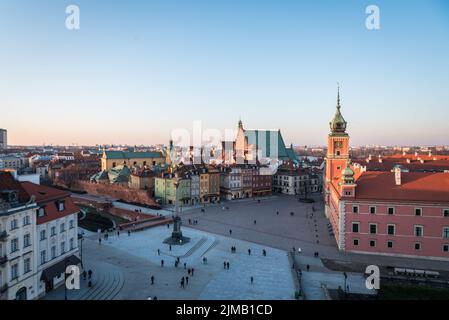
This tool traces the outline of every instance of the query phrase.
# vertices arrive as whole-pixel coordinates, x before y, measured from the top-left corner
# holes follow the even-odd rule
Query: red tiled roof
[[[395,165],[400,165],[407,169],[411,171],[440,171],[449,170],[449,160],[443,159],[432,160],[430,159],[424,159],[424,164],[415,159],[407,158],[411,160],[409,164],[406,158],[392,157],[383,157],[381,164],[377,157],[373,157],[371,161],[367,162],[366,160],[353,160],[361,165],[366,166],[368,171],[388,171],[392,170]]]
[[[79,212],[79,208],[74,204],[68,192],[57,189],[31,183],[32,182],[20,182],[23,188],[30,196],[34,195],[39,206],[45,206],[45,216],[37,218],[37,224],[41,224],[73,214]],[[60,212],[58,209],[57,202],[61,200],[65,201],[64,202],[64,210]]]
[[[395,183],[395,176],[393,172],[377,172],[369,171],[361,174],[356,183],[356,199],[394,200],[399,201],[429,202],[436,203],[449,203],[449,173],[437,173],[413,172],[401,173],[401,185],[397,186]]]
[[[17,190],[19,194],[19,199],[20,203],[25,203],[29,201],[30,197],[18,181],[16,181],[11,173],[6,171],[0,171],[0,190]]]

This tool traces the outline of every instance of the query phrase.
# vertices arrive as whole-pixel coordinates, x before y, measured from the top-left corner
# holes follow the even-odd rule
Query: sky
[[[143,1],[81,0],[1,0],[0,5],[0,127],[8,130],[9,145],[65,145],[126,144],[133,145],[167,143],[174,128],[192,129],[194,121],[200,121],[203,129],[234,129],[240,117],[246,128],[280,129],[287,145],[325,145],[331,118],[335,112],[337,83],[340,83],[342,112],[347,122],[352,145],[449,145],[449,2],[444,0],[357,1],[353,0],[147,0]],[[77,5],[80,10],[80,30],[67,30],[65,22],[67,5]],[[368,30],[365,26],[367,5],[377,5],[380,11],[380,30]]]

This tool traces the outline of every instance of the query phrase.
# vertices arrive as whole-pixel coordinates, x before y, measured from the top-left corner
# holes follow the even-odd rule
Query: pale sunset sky
[[[341,86],[342,112],[347,121],[352,145],[376,144],[387,145],[428,145],[449,144],[449,0],[376,0],[366,1],[344,0],[147,0],[143,1],[81,0],[1,0],[0,8],[0,127],[8,130],[9,145],[53,145],[140,144],[168,143],[171,130],[178,128],[192,129],[193,120],[201,120],[203,128],[235,128],[240,117],[247,128],[281,129],[286,144],[305,145],[324,145],[336,104],[337,81]],[[80,31],[68,30],[65,25],[66,7],[73,4],[80,7]],[[380,8],[380,30],[367,30],[365,7],[373,4]]]

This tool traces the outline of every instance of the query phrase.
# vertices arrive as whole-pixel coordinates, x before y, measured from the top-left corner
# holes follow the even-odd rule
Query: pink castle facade
[[[330,124],[331,132],[328,137],[328,152],[326,157],[325,186],[324,190],[325,206],[325,213],[331,223],[338,247],[342,251],[444,260],[449,260],[449,169],[449,157],[435,156],[405,155],[359,161],[351,161],[349,154],[349,136],[346,132],[346,122],[340,112],[340,102],[338,97],[337,112]],[[372,163],[377,161],[378,167]]]

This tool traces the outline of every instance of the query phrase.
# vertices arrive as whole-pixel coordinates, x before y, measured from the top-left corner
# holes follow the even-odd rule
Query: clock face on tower
[[[343,145],[341,141],[337,141],[334,143],[334,147],[337,148],[341,148]]]

